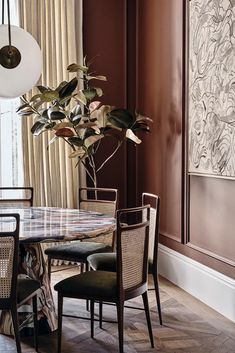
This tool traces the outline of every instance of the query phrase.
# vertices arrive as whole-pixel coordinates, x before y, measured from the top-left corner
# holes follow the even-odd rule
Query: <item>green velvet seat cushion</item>
[[[80,242],[74,242],[67,244],[60,245],[54,246],[45,250],[45,254],[49,255],[51,258],[56,259],[60,259],[64,260],[73,261],[75,262],[80,260],[82,261],[86,261],[87,257],[92,254],[94,253],[105,252],[110,252],[113,250],[110,246],[103,243],[89,242],[82,242],[78,241]]]
[[[37,281],[30,278],[20,278],[18,279],[17,280],[17,302],[20,303],[38,289],[40,288],[40,283]]]
[[[108,252],[110,253],[95,253],[89,256],[88,256],[87,260],[92,269],[96,271],[105,271],[116,272],[116,253],[112,253]],[[149,264],[148,271],[149,273],[153,273],[153,264],[152,260],[149,260]]]
[[[104,271],[116,272],[116,253],[101,253],[97,254],[93,254],[88,257],[87,260],[93,270]]]
[[[67,278],[61,281],[55,285],[54,289],[62,294],[63,296],[68,297],[82,298],[84,297],[95,298],[99,299],[100,298],[105,300],[112,299],[117,297],[117,284],[116,273],[112,272],[96,271],[89,271]]]

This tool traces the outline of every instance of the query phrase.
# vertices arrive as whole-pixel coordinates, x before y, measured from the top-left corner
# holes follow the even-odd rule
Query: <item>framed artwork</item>
[[[188,172],[192,174],[198,174],[228,178],[235,178],[235,0],[189,0],[188,27]]]

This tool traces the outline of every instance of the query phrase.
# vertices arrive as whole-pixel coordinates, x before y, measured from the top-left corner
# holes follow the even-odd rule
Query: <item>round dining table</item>
[[[39,327],[42,327],[41,331],[51,332],[57,329],[57,319],[47,268],[47,258],[44,253],[42,243],[50,242],[81,240],[96,237],[100,235],[104,235],[114,231],[116,226],[116,221],[113,217],[100,213],[88,211],[80,209],[70,209],[51,207],[21,207],[23,208],[0,207],[0,213],[18,213],[20,216],[20,251],[19,276],[27,276],[40,282],[40,292],[38,295],[38,313]],[[0,312],[0,333],[9,334],[13,334],[13,329],[10,314],[7,310]],[[11,222],[0,221],[0,231],[8,231],[12,226]]]

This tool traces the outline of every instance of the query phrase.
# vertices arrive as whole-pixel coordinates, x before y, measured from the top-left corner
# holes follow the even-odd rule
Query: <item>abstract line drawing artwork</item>
[[[188,172],[222,177],[227,178],[235,178],[235,0],[191,0],[189,3],[189,15],[188,80]]]

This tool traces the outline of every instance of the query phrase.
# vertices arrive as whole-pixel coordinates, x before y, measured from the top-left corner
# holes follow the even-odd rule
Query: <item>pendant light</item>
[[[40,48],[37,42],[28,32],[21,28],[10,24],[10,9],[9,0],[7,0],[7,9],[8,25],[4,24],[4,12],[5,0],[2,0],[2,25],[0,25],[0,98],[16,98],[28,92],[37,82],[40,76],[42,68],[42,56]]]

